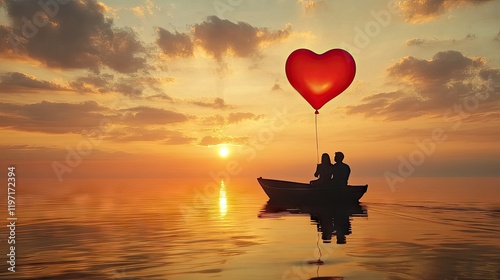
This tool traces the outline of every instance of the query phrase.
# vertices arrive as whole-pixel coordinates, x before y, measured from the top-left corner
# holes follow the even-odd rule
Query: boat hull
[[[320,203],[350,203],[359,201],[366,191],[367,191],[368,185],[356,186],[350,186],[352,185],[342,187],[340,186],[311,186],[310,184],[286,181],[270,179],[265,179],[261,177],[257,179],[257,180],[271,201],[276,202],[283,202],[299,204]]]

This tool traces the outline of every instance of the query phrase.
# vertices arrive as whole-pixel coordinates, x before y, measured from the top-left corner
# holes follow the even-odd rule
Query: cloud
[[[36,77],[28,75],[18,72],[7,72],[0,75],[0,93],[4,93],[8,94],[13,93],[37,93],[41,91],[60,91],[71,90],[64,86],[51,82],[37,79]]]
[[[265,44],[281,41],[289,36],[291,27],[288,26],[281,30],[271,31],[266,28],[258,28],[244,22],[234,23],[228,20],[221,19],[216,16],[210,16],[203,22],[194,26],[193,30],[194,38],[194,42],[204,50],[208,54],[218,60],[221,60],[223,56],[228,55],[239,57],[250,57],[258,54],[260,47]]]
[[[145,68],[146,64],[145,58],[138,55],[145,54],[145,49],[142,43],[136,37],[135,33],[129,28],[122,28],[120,29],[113,29],[113,33],[101,39],[101,41],[96,43],[102,47],[99,54],[100,62],[103,64],[119,72],[126,73],[132,73]]]
[[[486,3],[493,1],[494,0],[455,0],[451,1],[447,0],[423,0],[417,1],[403,0],[399,0],[396,5],[401,10],[406,21],[410,22],[415,23],[423,22],[431,20],[443,14],[448,10],[459,7],[463,6],[472,5],[478,5]]]
[[[149,126],[168,125],[181,123],[187,121],[188,117],[180,113],[162,109],[147,107],[139,107],[117,110],[100,105],[93,101],[89,101],[81,103],[59,103],[43,101],[38,103],[21,105],[9,103],[0,103],[0,127],[22,131],[52,133],[56,134],[71,133],[85,134],[84,131],[102,129],[101,133],[105,133],[105,124],[111,124],[124,129],[149,129]]]
[[[479,96],[486,96],[485,92],[491,92],[486,76],[495,78],[499,72],[499,68],[490,68],[483,58],[474,58],[466,57],[457,51],[437,52],[432,59],[428,60],[411,57],[405,57],[387,69],[390,80],[399,88],[391,92],[378,93],[365,97],[360,104],[346,107],[348,114],[362,114],[367,117],[378,117],[388,120],[403,120],[426,115],[438,115],[453,107],[454,104],[461,104],[469,98]],[[481,101],[485,110],[498,110],[496,102],[500,99],[498,94],[488,94],[488,97]]]
[[[409,39],[404,43],[408,46],[418,46],[422,47],[435,46],[439,46],[448,44],[449,45],[455,45],[463,43],[472,41],[476,39],[476,35],[474,34],[468,34],[462,39],[456,39],[446,40],[432,39],[432,40],[417,38]]]
[[[0,145],[0,154],[2,154],[3,158],[8,160],[12,160],[18,163],[30,164],[30,167],[38,165],[40,168],[40,162],[47,161],[46,168],[49,173],[45,173],[43,177],[47,177],[47,174],[53,174],[53,170],[51,164],[53,160],[65,162],[64,160],[68,154],[68,150],[63,147],[60,148],[53,145],[44,146],[36,145]],[[92,155],[103,158],[109,159],[113,157],[123,161],[124,156],[130,155],[125,152],[111,152],[99,150],[94,146],[92,149]],[[35,174],[40,172],[41,170],[35,167],[36,170],[32,170]]]
[[[256,115],[252,113],[248,112],[240,112],[236,113],[230,113],[228,116],[227,120],[228,124],[233,124],[248,120],[252,120],[256,121],[264,117],[263,115]]]
[[[189,137],[184,135],[180,132],[176,131],[171,131],[173,132],[168,133],[167,137],[162,142],[163,144],[170,145],[176,145],[189,144],[193,142],[193,141],[197,139],[193,137]]]
[[[25,0],[4,0],[4,6],[12,26],[1,26],[0,31],[0,45],[5,46],[5,40],[10,41],[8,48],[0,48],[0,56],[7,57],[11,56],[12,48],[16,49],[19,56],[26,56],[39,61],[50,67],[72,69],[90,69],[97,72],[103,65],[122,73],[131,73],[145,68],[146,62],[144,57],[146,50],[142,43],[136,38],[136,34],[129,28],[114,28],[112,19],[105,17],[106,7],[102,4],[94,0],[80,1],[70,1],[64,4],[56,4],[60,2],[49,2]],[[39,3],[57,3],[49,8],[43,9]],[[11,31],[15,36],[5,38],[7,31]]]
[[[169,57],[192,57],[193,55],[194,46],[189,35],[184,33],[177,33],[179,32],[172,33],[162,28],[158,28],[157,31],[158,35],[157,44],[165,55]]]
[[[469,58],[457,51],[445,51],[436,53],[431,60],[418,59],[410,56],[409,57],[405,57],[388,69],[390,76],[397,78],[401,78],[412,81],[416,81],[425,86],[427,85],[423,82],[430,82],[434,86],[443,81],[450,81],[456,79],[463,79],[470,75],[469,71],[475,69],[479,70],[486,64],[485,60],[481,58]]]
[[[0,119],[0,127],[24,131],[31,131],[51,133],[80,133],[83,129],[96,128],[105,117],[107,116],[100,112],[106,111],[106,108],[92,101],[75,104],[63,103],[54,103],[46,101],[38,103],[22,105],[7,103],[0,103],[0,115],[3,115]]]
[[[14,58],[19,59],[20,57],[16,55],[12,45],[14,41],[13,38],[13,33],[12,28],[8,27],[9,26],[0,25],[0,57],[10,58]],[[0,3],[0,8],[1,6],[1,1]]]
[[[258,115],[248,112],[238,112],[234,113],[231,113],[226,116],[219,115],[219,114],[206,117],[203,120],[203,124],[208,125],[215,125],[220,126],[232,124],[236,124],[245,121],[257,121],[265,117],[263,116],[265,115]]]
[[[0,151],[3,157],[8,160],[14,159],[17,160],[26,160],[37,161],[42,159],[53,158],[58,156],[62,158],[67,154],[67,150],[61,149],[57,149],[53,147],[46,146],[28,145],[0,145]]]
[[[414,38],[412,39],[410,39],[405,42],[406,45],[409,46],[419,46],[424,45],[427,41],[428,43],[428,41],[424,39]]]
[[[325,5],[325,1],[323,0],[298,0],[298,4],[304,8],[306,12],[310,12],[314,11],[324,5]]]
[[[111,74],[102,73],[98,75],[94,74],[79,77],[65,85],[58,84],[53,82],[41,80],[34,76],[18,72],[7,72],[0,75],[0,93],[36,93],[42,91],[75,91],[81,93],[99,93],[103,94],[116,92],[131,97],[141,97],[148,90],[157,94],[155,96],[165,100],[173,100],[163,92],[162,86],[175,81],[175,79],[170,77],[156,77],[130,74],[117,79]]]
[[[245,144],[248,139],[248,137],[240,137],[222,136],[218,137],[214,136],[205,136],[200,140],[199,145],[204,146],[210,146],[222,144]]]
[[[156,43],[165,57],[172,58],[193,57],[196,49],[200,49],[217,61],[217,73],[221,78],[230,73],[227,63],[224,62],[224,57],[229,56],[244,58],[250,58],[255,61],[248,69],[258,69],[258,61],[262,60],[262,56],[260,52],[264,46],[281,41],[290,36],[291,32],[291,25],[289,24],[282,29],[272,31],[266,28],[255,27],[247,23],[243,22],[234,23],[228,20],[218,18],[217,16],[209,16],[205,21],[194,25],[191,33],[187,33],[171,32],[162,28],[157,28],[158,37]]]
[[[108,131],[103,135],[102,139],[107,140],[111,140],[117,142],[145,141],[159,141],[163,144],[170,145],[177,145],[188,144],[197,139],[185,136],[179,131],[174,131],[161,127],[150,128],[144,127],[130,126],[132,127],[119,127]]]
[[[155,11],[159,11],[161,10],[160,7],[156,6],[151,0],[146,0],[144,5],[139,6],[135,6],[129,9],[138,17],[143,17],[147,15],[153,15]]]
[[[145,98],[146,100],[155,101],[164,101],[173,102],[174,100],[173,98],[168,95],[164,94],[155,94],[157,95],[152,95]]]
[[[88,92],[97,93],[107,93],[113,91],[112,82],[114,80],[114,76],[110,74],[101,74],[99,75],[90,75],[79,77],[75,81],[70,82],[70,86],[76,91],[84,93]]]
[[[100,75],[91,74],[89,75],[80,77],[69,83],[73,90],[83,93],[107,93],[116,92],[134,98],[141,97],[145,91],[149,89],[163,96],[166,96],[161,87],[165,84],[174,82],[176,80],[170,77],[156,77],[132,74],[116,79],[114,75],[108,74],[98,74]]]
[[[131,97],[138,97],[142,95],[145,88],[144,84],[140,83],[136,83],[136,79],[130,79],[122,78],[121,80],[114,85],[113,90],[124,95]]]
[[[272,87],[271,90],[274,91],[281,91],[283,90],[281,86],[278,82],[275,82]]]
[[[225,100],[221,98],[214,98],[213,100],[209,101],[192,101],[191,104],[198,106],[216,109],[228,109],[233,107],[225,103]]]
[[[206,117],[203,120],[203,124],[208,125],[215,125],[222,126],[228,123],[225,117],[221,115],[217,114],[218,115],[214,115]]]
[[[162,87],[166,84],[175,82],[175,78],[163,76],[158,77],[133,74],[119,80],[115,86],[115,90],[124,94],[132,96],[137,95],[142,95],[143,91],[149,88],[150,89],[157,93],[164,94]],[[129,89],[136,89],[136,92],[132,92],[128,93],[127,89],[123,87],[127,85]]]
[[[130,124],[134,124],[138,125],[145,124],[168,124],[184,122],[188,120],[188,117],[184,114],[168,110],[148,107],[137,107],[123,110],[126,113],[123,118],[123,122]]]

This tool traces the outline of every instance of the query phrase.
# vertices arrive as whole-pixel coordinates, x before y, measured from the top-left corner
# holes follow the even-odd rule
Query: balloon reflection
[[[219,211],[221,216],[224,217],[226,216],[227,210],[227,202],[226,191],[226,187],[224,183],[224,180],[221,180],[219,192]]]

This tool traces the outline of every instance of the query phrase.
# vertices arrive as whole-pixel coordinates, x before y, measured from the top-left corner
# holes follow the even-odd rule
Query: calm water
[[[268,210],[263,212],[267,198],[255,179],[239,180],[215,184],[207,180],[97,180],[65,181],[61,184],[27,180],[18,180],[16,207],[18,220],[16,224],[16,273],[8,272],[6,264],[8,250],[6,226],[0,232],[0,248],[3,258],[0,274],[1,279],[270,279],[310,279],[316,277],[338,277],[322,279],[500,279],[500,178],[416,178],[399,185],[393,193],[382,179],[366,178],[354,183],[369,183],[369,191],[362,199],[361,214],[337,216],[335,222],[337,235],[345,235],[345,244],[337,244],[335,234],[331,243],[322,243],[322,231],[332,224],[322,223],[319,227],[315,221],[323,217],[293,210],[276,213]],[[2,200],[2,218],[7,225],[6,203]],[[308,264],[320,258],[324,265]]]

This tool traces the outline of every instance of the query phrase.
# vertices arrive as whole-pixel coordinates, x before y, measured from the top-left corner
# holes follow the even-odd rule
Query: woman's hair
[[[327,153],[323,153],[322,156],[321,163],[324,164],[331,164],[331,160],[329,154]]]

